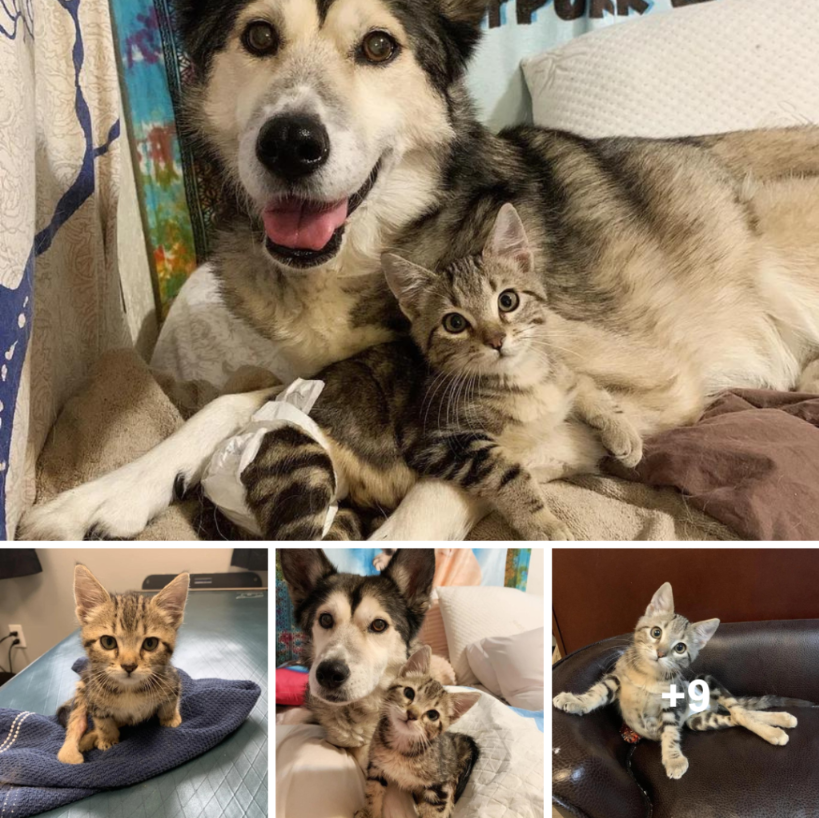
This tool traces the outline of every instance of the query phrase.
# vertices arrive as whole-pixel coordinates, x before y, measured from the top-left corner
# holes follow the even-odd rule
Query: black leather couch
[[[627,744],[618,733],[623,721],[615,704],[581,717],[553,709],[553,801],[562,814],[584,818],[819,818],[819,708],[785,708],[799,719],[798,727],[788,730],[790,742],[782,747],[773,746],[741,727],[705,732],[684,731],[682,746],[691,766],[680,780],[669,780],[662,766],[659,743],[643,740],[636,745]],[[736,695],[774,694],[819,702],[819,619],[722,624],[691,669],[713,675]],[[612,666],[627,645],[627,637],[616,637],[580,649],[553,665],[553,695],[565,691],[583,693]]]

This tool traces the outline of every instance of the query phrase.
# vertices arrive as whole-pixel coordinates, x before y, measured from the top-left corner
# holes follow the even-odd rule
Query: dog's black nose
[[[328,660],[323,662],[318,666],[316,674],[319,682],[324,688],[333,690],[341,687],[350,675],[349,668],[343,663],[337,660]]]
[[[122,669],[126,671],[126,673],[130,674],[131,673],[137,668],[137,664],[121,664]]]
[[[259,161],[273,173],[289,181],[294,180],[313,173],[325,164],[329,156],[330,146],[328,133],[319,118],[313,115],[299,114],[280,114],[270,119],[262,126],[257,139],[256,151]]]

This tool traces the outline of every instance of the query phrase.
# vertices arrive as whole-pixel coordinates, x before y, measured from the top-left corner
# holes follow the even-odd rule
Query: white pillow
[[[544,626],[543,597],[525,593],[517,589],[500,587],[472,586],[442,586],[437,588],[449,651],[449,659],[456,673],[459,684],[474,684],[479,680],[470,667],[466,654],[466,647],[472,643],[488,637],[508,636]]]
[[[502,697],[513,706],[528,710],[544,710],[544,628],[539,628],[511,636],[486,638],[467,646],[466,653],[469,664],[481,683],[494,693]]]

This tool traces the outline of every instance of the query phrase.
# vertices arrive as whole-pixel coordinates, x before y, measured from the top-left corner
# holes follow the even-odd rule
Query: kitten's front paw
[[[623,423],[610,428],[601,437],[601,441],[614,457],[629,468],[633,468],[642,460],[643,452],[643,441],[636,429],[629,424]]]
[[[682,777],[688,769],[689,765],[688,759],[683,756],[677,758],[668,760],[664,762],[664,767],[669,778],[674,779],[678,779]]]
[[[370,812],[365,808],[364,809],[360,809],[355,812],[354,818],[371,818]]]
[[[57,757],[59,762],[67,764],[80,764],[84,763],[84,757],[77,747],[62,747],[58,753]]]
[[[171,718],[165,719],[160,719],[160,725],[164,727],[176,728],[181,725],[182,721],[181,715],[176,711]]]
[[[104,751],[109,749],[119,743],[119,737],[105,737],[107,738],[98,737],[96,745],[98,749]]]
[[[553,704],[556,708],[572,714],[584,714],[584,709],[580,699],[573,694],[567,692],[563,692],[554,697]]]

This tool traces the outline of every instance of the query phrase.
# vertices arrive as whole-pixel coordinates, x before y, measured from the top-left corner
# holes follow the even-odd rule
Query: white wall
[[[22,624],[28,649],[15,648],[12,659],[15,672],[21,670],[77,628],[74,611],[73,586],[73,568],[79,562],[87,565],[105,587],[116,592],[140,589],[144,578],[151,574],[174,574],[186,570],[197,573],[238,571],[244,569],[230,568],[231,548],[72,548],[36,548],[43,572],[32,576],[0,580],[0,637],[8,634],[8,624]],[[8,641],[0,645],[0,665],[7,666]],[[267,572],[259,572],[265,584]]]
[[[529,566],[526,592],[540,596],[544,596],[545,556],[546,549],[542,548],[532,547]]]

